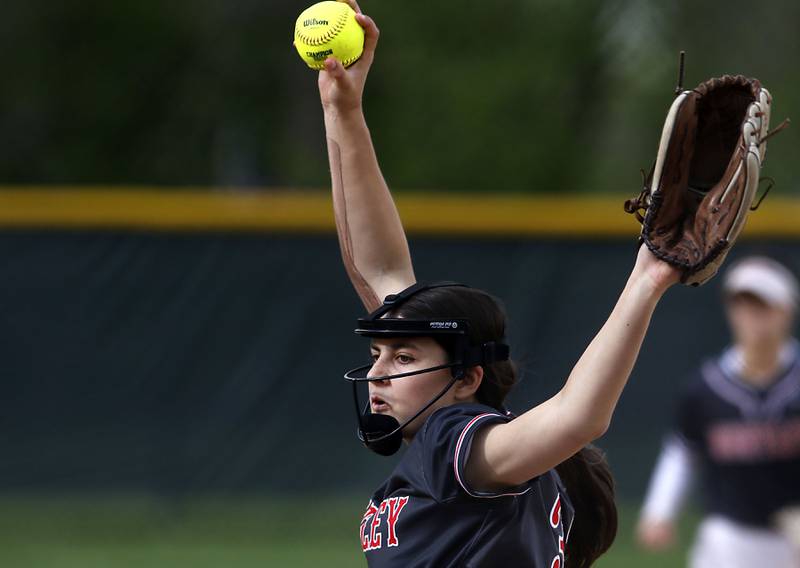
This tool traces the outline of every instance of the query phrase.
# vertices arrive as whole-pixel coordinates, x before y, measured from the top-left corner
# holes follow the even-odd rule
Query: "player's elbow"
[[[611,424],[611,416],[597,416],[587,424],[586,428],[589,438],[589,442],[593,442],[598,438],[604,436]]]
[[[582,432],[584,440],[584,445],[590,444],[608,432],[608,428],[611,424],[611,420],[603,418],[596,418],[592,420],[587,420],[583,426]]]
[[[582,447],[603,436],[609,428],[611,419],[611,412],[606,412],[598,405],[586,407],[581,411],[574,409],[574,404],[565,397],[562,391],[557,397],[559,405],[560,427],[563,436],[578,447]]]
[[[569,438],[576,447],[582,447],[591,443],[605,434],[610,426],[610,420],[603,417],[582,417],[566,425]]]
[[[590,443],[599,438],[603,436],[608,430],[610,426],[610,418],[593,421],[587,428],[588,439],[587,443]]]

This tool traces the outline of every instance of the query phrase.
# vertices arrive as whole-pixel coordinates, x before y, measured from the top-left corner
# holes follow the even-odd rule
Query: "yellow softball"
[[[323,69],[325,59],[331,56],[335,57],[346,67],[357,61],[363,52],[364,40],[364,31],[356,20],[354,10],[346,3],[332,0],[316,3],[301,13],[296,22],[294,38],[294,44],[300,56],[310,68],[318,70]]]

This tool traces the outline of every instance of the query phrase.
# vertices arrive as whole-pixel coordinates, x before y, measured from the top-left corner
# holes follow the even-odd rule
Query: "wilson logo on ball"
[[[322,25],[326,26],[330,24],[328,20],[319,20],[315,18],[310,18],[312,19],[307,19],[303,21],[303,26],[305,27]]]

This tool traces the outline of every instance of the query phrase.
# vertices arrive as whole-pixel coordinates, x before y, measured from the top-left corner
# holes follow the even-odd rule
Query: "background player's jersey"
[[[473,438],[478,429],[491,423],[506,422],[511,419],[488,406],[476,404],[460,404],[442,408],[431,415],[417,434],[391,476],[374,494],[363,517],[360,528],[361,542],[370,567],[456,567],[517,566],[552,568],[563,568],[565,548],[574,513],[558,475],[551,470],[521,486],[507,489],[504,493],[487,493],[474,490],[464,480],[464,470]]]
[[[800,349],[795,341],[784,348],[782,370],[774,382],[766,389],[756,389],[740,380],[741,358],[736,349],[729,349],[719,358],[704,364],[680,401],[678,412],[678,435],[696,457],[702,477],[702,494],[707,514],[719,514],[746,525],[769,526],[773,513],[791,503],[800,504]]]

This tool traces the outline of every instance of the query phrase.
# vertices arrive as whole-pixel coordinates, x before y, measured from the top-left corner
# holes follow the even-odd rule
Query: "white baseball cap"
[[[723,290],[725,294],[750,293],[762,299],[768,304],[796,309],[800,299],[800,294],[797,280],[790,270],[778,262],[770,258],[762,256],[752,256],[740,260],[735,263],[726,271],[723,282]]]

